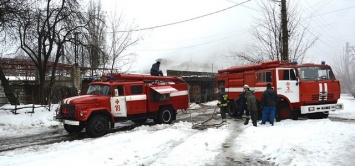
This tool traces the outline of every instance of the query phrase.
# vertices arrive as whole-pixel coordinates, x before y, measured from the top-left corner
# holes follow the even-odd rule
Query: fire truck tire
[[[64,124],[64,128],[68,133],[72,134],[79,133],[83,130],[85,126],[81,124],[79,126],[73,125]]]
[[[87,134],[92,137],[99,137],[104,135],[108,132],[109,126],[109,122],[105,117],[104,115],[100,114],[96,115],[95,115],[89,119],[88,123],[87,121],[86,130]]]
[[[288,103],[284,102],[282,102],[278,104],[275,117],[277,122],[281,121],[283,119],[287,119],[291,118],[291,111],[289,107]]]
[[[229,102],[230,104],[227,111],[229,116],[232,117],[236,117],[237,115],[236,105],[235,104],[233,100],[232,100]]]
[[[170,107],[162,107],[159,112],[158,114],[157,121],[154,121],[155,123],[160,124],[170,124],[172,122],[173,118],[173,112]]]

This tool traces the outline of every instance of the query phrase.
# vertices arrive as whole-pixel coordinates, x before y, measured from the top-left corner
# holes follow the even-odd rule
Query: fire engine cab
[[[70,133],[76,133],[81,132],[85,127],[87,135],[94,137],[98,137],[106,134],[110,127],[114,128],[115,123],[130,120],[136,123],[143,123],[148,119],[152,119],[155,123],[159,124],[163,123],[168,124],[176,119],[177,109],[186,109],[189,107],[188,86],[185,81],[177,77],[157,76],[126,74],[112,74],[102,76],[103,80],[91,82],[86,95],[71,97],[62,100],[60,107],[56,112],[55,120],[62,122],[66,131]]]
[[[343,109],[343,104],[337,102],[340,97],[340,83],[335,77],[330,66],[324,63],[318,64],[308,63],[299,65],[295,62],[291,63],[282,63],[279,61],[272,61],[262,63],[233,67],[226,69],[218,70],[217,81],[218,87],[224,86],[227,93],[228,93],[230,100],[237,98],[243,91],[243,85],[247,84],[254,93],[254,94],[260,101],[262,94],[266,88],[266,84],[270,83],[277,94],[279,98],[279,102],[277,106],[276,119],[278,121],[290,118],[296,120],[298,119],[299,115],[306,115],[311,119],[327,118],[330,111],[340,110]],[[237,103],[231,102],[229,109],[229,116],[236,116]],[[260,111],[258,115],[262,115]]]

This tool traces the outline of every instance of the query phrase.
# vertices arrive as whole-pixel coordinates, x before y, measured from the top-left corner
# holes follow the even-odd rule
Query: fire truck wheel
[[[276,119],[278,122],[282,120],[283,119],[287,119],[291,118],[291,112],[289,106],[286,102],[280,102],[282,103],[278,104],[277,108]]]
[[[64,124],[64,128],[68,133],[72,134],[76,133],[80,133],[83,129],[85,126],[81,124],[77,126],[76,125],[72,125]]]
[[[170,124],[172,122],[173,118],[173,112],[170,107],[162,107],[159,112],[158,114],[158,118],[157,120],[158,124]]]
[[[233,100],[231,100],[230,103],[231,103],[228,108],[228,112],[227,110],[229,116],[232,117],[236,117],[237,115],[236,105],[235,104]]]
[[[86,131],[88,135],[94,137],[98,137],[102,136],[106,134],[109,128],[109,122],[105,117],[104,115],[94,115],[94,116],[90,118],[86,126]]]

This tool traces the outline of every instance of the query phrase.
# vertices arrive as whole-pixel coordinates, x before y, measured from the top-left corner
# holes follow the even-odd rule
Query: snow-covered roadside
[[[56,104],[52,104],[50,112],[48,108],[37,106],[32,113],[32,105],[21,105],[17,108],[25,107],[27,108],[21,109],[16,111],[17,114],[12,113],[11,111],[14,107],[10,105],[5,105],[0,108],[0,138],[9,137],[20,137],[33,134],[37,134],[45,132],[49,132],[56,128],[58,128],[60,124],[59,122],[52,120],[55,115],[55,109],[59,106]]]

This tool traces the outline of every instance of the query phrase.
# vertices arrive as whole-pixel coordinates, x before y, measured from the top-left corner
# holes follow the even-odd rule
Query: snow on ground
[[[344,166],[353,165],[355,150],[355,122],[346,120],[334,121],[327,119],[314,120],[302,119],[297,121],[289,120],[284,120],[272,126],[266,125],[255,127],[249,125],[245,126],[230,119],[227,124],[219,128],[211,128],[204,130],[194,130],[190,122],[180,122],[169,125],[157,125],[149,126],[145,125],[126,131],[111,133],[100,138],[89,138],[81,140],[67,141],[45,145],[35,145],[8,151],[0,152],[0,165],[14,166],[19,165],[125,165],[154,165],[158,166],[175,165],[224,165],[215,161],[224,161],[216,158],[222,152],[227,139],[233,152],[241,158],[253,159],[263,161],[267,161],[272,165],[330,165],[337,165]],[[15,115],[5,108],[11,107],[7,105],[0,108],[0,140],[36,133],[51,131],[63,127],[58,123],[53,121],[54,109],[49,110],[41,108],[35,109],[34,113],[26,113],[33,109],[21,110]],[[339,102],[344,103],[345,110],[330,113],[329,118],[355,119],[355,98],[343,94]],[[235,132],[241,132],[233,139],[228,138]],[[199,104],[194,104],[190,107],[196,109],[200,108]],[[205,103],[214,106],[215,102]],[[241,130],[236,131],[235,128],[241,128]]]

